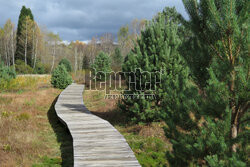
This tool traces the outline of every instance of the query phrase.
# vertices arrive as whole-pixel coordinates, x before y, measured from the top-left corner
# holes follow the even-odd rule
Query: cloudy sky
[[[157,12],[161,11],[166,6],[175,6],[177,10],[184,15],[186,14],[181,0],[38,0],[0,0],[0,24],[1,28],[9,17],[16,25],[22,5],[24,5],[32,10],[35,20],[40,26],[46,26],[48,30],[59,34],[62,39],[67,41],[78,40],[85,41],[90,39],[94,36],[99,36],[104,33],[111,33],[116,35],[120,27],[130,23],[134,19],[151,19]]]

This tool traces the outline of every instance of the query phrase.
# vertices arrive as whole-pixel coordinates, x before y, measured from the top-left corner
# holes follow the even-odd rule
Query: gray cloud
[[[186,17],[186,14],[183,6],[181,0],[66,0],[45,0],[41,1],[31,0],[0,0],[0,16],[1,14],[0,26],[2,27],[9,17],[14,23],[17,23],[18,18],[22,5],[31,8],[36,21],[41,25],[46,26],[48,30],[52,31],[59,34],[63,40],[87,40],[94,36],[98,36],[106,32],[116,35],[120,27],[130,23],[134,19],[150,19],[158,12],[162,11],[165,6],[175,6],[178,11]]]

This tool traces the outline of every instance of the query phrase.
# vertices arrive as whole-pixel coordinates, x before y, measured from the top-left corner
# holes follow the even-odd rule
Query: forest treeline
[[[94,37],[87,43],[80,41],[72,41],[68,44],[61,39],[59,34],[52,33],[44,26],[39,25],[35,20],[31,10],[23,6],[20,12],[17,28],[11,20],[7,20],[4,26],[0,28],[0,57],[6,66],[16,68],[16,73],[51,73],[62,58],[67,58],[71,63],[74,71],[90,68],[91,64],[93,64],[95,57],[102,51],[109,55],[112,59],[112,64],[114,65],[114,69],[121,69],[121,64],[116,63],[123,59],[122,55],[126,55],[133,46],[133,41],[139,36],[141,31],[145,25],[146,20],[140,20],[136,19],[131,22],[131,24],[121,27],[117,35],[118,39],[116,40],[114,36],[108,32],[98,37]],[[115,49],[118,50],[120,55],[115,55]]]

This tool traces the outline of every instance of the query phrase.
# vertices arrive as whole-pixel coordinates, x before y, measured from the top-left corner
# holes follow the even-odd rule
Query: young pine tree
[[[59,63],[59,65],[64,65],[66,68],[68,72],[72,72],[72,67],[70,61],[66,58],[65,58],[61,59],[61,61]]]
[[[66,68],[62,63],[61,65],[59,65],[52,71],[51,82],[51,83],[55,88],[64,89],[73,82],[71,75],[69,74]]]
[[[90,60],[88,56],[86,55],[84,55],[82,62],[82,69],[89,69],[90,67]]]
[[[16,73],[14,69],[14,68],[6,66],[4,64],[0,58],[0,82],[3,81],[1,82],[7,81],[7,82],[14,78],[16,78]]]
[[[118,70],[120,70],[122,65],[123,59],[123,55],[122,57],[121,51],[119,47],[117,47],[116,49],[115,47],[115,52],[113,56],[113,69]]]
[[[143,99],[145,98],[135,98],[127,99],[123,100],[120,106],[123,111],[135,122],[149,122],[161,120],[165,117],[166,113],[162,110],[162,84],[158,83],[160,78],[161,72],[163,76],[167,75],[171,75],[171,71],[170,66],[174,68],[182,64],[184,62],[175,62],[180,64],[173,64],[175,59],[179,59],[178,53],[178,49],[181,42],[177,34],[178,26],[176,22],[172,19],[165,15],[160,13],[157,17],[147,24],[145,30],[141,32],[141,38],[138,39],[137,43],[134,48],[131,52],[126,58],[125,62],[123,65],[123,72],[135,72],[135,76],[130,75],[132,78],[131,82],[136,82],[136,86],[130,87],[130,90],[124,92],[124,95],[141,95],[154,94],[156,98]],[[130,80],[128,75],[126,78],[126,83],[129,88],[130,85],[129,80]],[[151,80],[151,85],[147,84]],[[163,78],[162,83],[166,81]],[[136,80],[132,79],[136,76]]]
[[[173,91],[177,91],[184,88],[180,86],[176,89],[172,89],[167,86],[164,87],[165,97],[163,103],[166,107],[167,118],[166,119],[167,127],[165,131],[167,136],[173,145],[173,151],[166,153],[171,166],[198,166],[206,165],[214,167],[217,166],[247,166],[249,143],[248,144],[249,132],[249,124],[248,126],[249,116],[250,98],[248,92],[250,88],[249,75],[248,31],[248,18],[249,2],[241,0],[216,1],[214,0],[209,1],[203,0],[183,0],[184,4],[190,17],[189,25],[192,29],[196,38],[204,45],[208,47],[207,54],[202,55],[207,59],[211,58],[208,68],[208,78],[202,94],[197,94],[198,86],[186,84],[186,88],[175,96],[168,96]],[[178,86],[182,81],[178,78],[171,81]]]
[[[91,67],[92,67],[93,71],[94,69],[94,74],[98,75],[97,76],[97,79],[100,80],[105,80],[106,73],[112,72],[111,71],[111,61],[109,55],[105,54],[107,53],[101,52],[100,52],[98,56],[95,58],[94,62]]]

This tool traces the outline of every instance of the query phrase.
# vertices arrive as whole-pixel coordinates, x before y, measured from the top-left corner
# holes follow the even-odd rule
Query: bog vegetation
[[[86,105],[97,115],[110,121],[126,138],[141,164],[145,166],[209,166],[213,167],[222,166],[249,166],[249,113],[250,103],[249,98],[250,83],[249,78],[250,74],[249,39],[249,18],[248,13],[250,5],[248,0],[225,0],[221,1],[211,0],[182,0],[189,17],[188,21],[173,8],[166,7],[163,11],[158,13],[152,20],[134,20],[131,24],[121,27],[117,35],[118,39],[116,44],[113,36],[107,32],[98,38],[93,38],[88,44],[78,41],[67,44],[63,43],[60,36],[38,26],[30,9],[23,7],[20,14],[17,29],[9,19],[0,31],[0,91],[19,90],[28,83],[32,86],[37,84],[35,78],[25,83],[22,77],[16,77],[16,74],[43,74],[48,73],[52,74],[51,82],[54,87],[63,89],[72,83],[71,74],[76,82],[83,82],[84,75],[92,69],[96,69],[98,81],[102,81],[105,76],[105,72],[115,71],[130,72],[136,72],[134,76],[123,81],[123,87],[130,87],[130,91],[120,93],[131,98],[111,102],[114,108],[109,108],[103,113],[101,108],[110,103],[98,94],[85,94]],[[135,95],[146,95],[154,94],[156,98],[132,98]],[[142,75],[143,70],[158,75]],[[13,147],[4,145],[4,150],[9,150]],[[136,83],[134,88],[129,86],[131,81]],[[22,115],[20,119],[29,119],[29,116]],[[150,134],[146,135],[144,129],[148,129]],[[147,84],[150,77],[152,84]],[[1,111],[3,116],[7,114]],[[161,79],[160,83],[156,82]]]
[[[60,94],[61,90],[52,88],[50,84],[50,77],[48,76],[43,77],[17,76],[16,78],[11,80],[11,81],[0,95],[0,166],[32,166],[36,167],[47,166],[72,166],[73,163],[72,158],[72,142],[70,134],[68,134],[67,130],[59,121],[55,113],[53,105],[57,96]],[[1,84],[1,92],[3,88]]]

